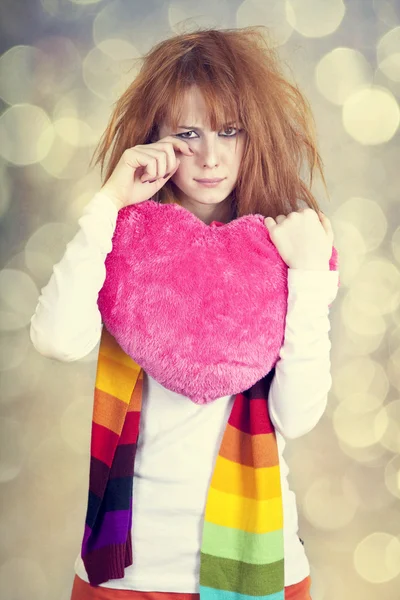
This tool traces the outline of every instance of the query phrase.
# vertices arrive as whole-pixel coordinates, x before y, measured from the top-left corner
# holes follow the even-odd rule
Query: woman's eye
[[[242,130],[237,128],[232,127],[228,127],[223,130],[225,133],[230,130],[234,130],[236,132],[232,135],[224,135],[221,137],[234,137]],[[182,134],[176,134],[177,137],[181,137],[185,139],[193,139],[192,137],[187,134],[194,133],[195,133],[194,130],[189,130],[191,131],[180,133]]]
[[[177,137],[183,137],[185,140],[186,135],[187,134],[191,133],[195,133],[192,129],[191,131],[180,133],[182,134],[176,134]],[[193,139],[189,137],[187,138],[186,139]]]
[[[229,127],[224,130],[225,132],[229,130],[236,130],[237,134],[239,131],[237,128],[231,127]],[[226,137],[235,137],[232,135],[228,136]],[[235,134],[236,136],[236,133]]]

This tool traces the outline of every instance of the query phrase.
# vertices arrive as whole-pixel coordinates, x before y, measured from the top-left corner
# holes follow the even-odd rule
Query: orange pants
[[[199,600],[199,594],[195,593],[150,592],[135,591],[127,590],[120,590],[99,586],[95,587],[91,586],[76,575],[75,576],[71,598],[70,600]],[[310,592],[311,580],[310,576],[296,584],[285,587],[285,600],[311,600]]]

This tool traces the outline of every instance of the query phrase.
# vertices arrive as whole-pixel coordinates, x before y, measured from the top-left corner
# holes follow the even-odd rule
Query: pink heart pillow
[[[287,267],[271,241],[262,214],[247,215],[222,225],[207,225],[189,211],[177,204],[160,204],[152,199],[120,210],[113,239],[113,248],[106,258],[106,278],[97,300],[104,324],[125,352],[149,374],[166,388],[189,397],[194,402],[203,404],[221,397],[245,391],[268,373],[275,366],[284,337],[287,302]],[[334,247],[329,268],[336,269],[337,253]]]

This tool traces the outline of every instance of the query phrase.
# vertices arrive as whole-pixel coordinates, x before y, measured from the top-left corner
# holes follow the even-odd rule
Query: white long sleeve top
[[[201,538],[205,505],[213,467],[235,396],[227,396],[205,405],[196,405],[184,396],[168,390],[145,373],[140,433],[135,462],[133,486],[133,518],[132,537],[134,564],[126,569],[124,578],[107,581],[101,586],[119,589],[176,592],[198,592]],[[295,493],[289,489],[288,480],[289,469],[283,455],[286,440],[304,435],[316,425],[324,412],[332,382],[330,370],[329,308],[338,291],[338,272],[288,269],[288,302],[284,338],[268,397],[270,415],[275,427],[280,461],[284,523],[285,586],[299,582],[310,573],[309,563],[298,535],[298,518]],[[44,356],[63,361],[74,361],[86,356],[99,342],[102,326],[101,316],[97,306],[97,297],[106,277],[105,260],[111,249],[118,211],[108,197],[99,190],[87,205],[79,222],[79,230],[67,247],[64,256],[54,268],[49,282],[42,290],[35,313],[31,320],[30,334],[33,345]],[[82,558],[78,555],[75,562],[75,571],[83,580],[88,581]]]

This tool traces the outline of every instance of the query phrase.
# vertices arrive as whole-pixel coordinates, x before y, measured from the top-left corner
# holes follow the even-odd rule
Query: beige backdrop
[[[34,311],[40,288],[48,282],[53,264],[61,258],[66,242],[74,235],[82,209],[100,185],[100,173],[87,167],[94,147],[106,125],[113,103],[135,74],[131,60],[176,29],[178,23],[220,27],[239,27],[258,24],[274,27],[276,42],[313,106],[332,201],[328,202],[317,189],[322,209],[332,221],[340,257],[341,288],[331,311],[332,370],[333,384],[326,413],[312,433],[289,442],[286,454],[292,471],[291,484],[297,495],[301,533],[312,567],[312,600],[398,600],[400,596],[400,310],[400,162],[399,145],[400,47],[400,2],[381,0],[217,0],[124,0],[2,0],[0,8],[1,35],[0,80],[0,253],[0,378],[0,496],[0,597],[5,600],[68,600],[73,576],[73,564],[80,547],[86,507],[92,398],[97,348],[86,359],[68,365],[49,360],[36,353],[29,341],[29,320]]]

